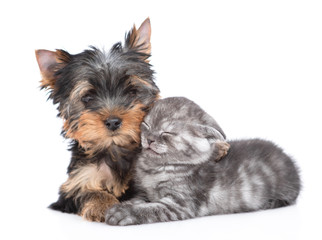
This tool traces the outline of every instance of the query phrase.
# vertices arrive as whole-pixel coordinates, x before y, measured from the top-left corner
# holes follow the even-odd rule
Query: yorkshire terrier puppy
[[[36,50],[36,56],[42,77],[41,88],[49,90],[49,96],[58,107],[59,116],[64,120],[62,135],[72,140],[71,145],[72,158],[68,168],[68,180],[60,186],[59,199],[49,207],[52,209],[68,213],[76,213],[91,221],[104,221],[105,211],[111,206],[117,203],[128,188],[131,177],[132,163],[140,149],[140,124],[147,113],[159,96],[159,88],[154,84],[153,73],[149,60],[151,49],[150,39],[151,31],[150,20],[146,19],[137,31],[135,25],[130,32],[126,34],[124,44],[117,43],[107,52],[93,47],[81,53],[73,55],[63,50],[50,51],[46,50]]]

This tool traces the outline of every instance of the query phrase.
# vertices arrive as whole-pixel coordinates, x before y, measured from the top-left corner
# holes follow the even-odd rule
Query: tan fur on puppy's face
[[[77,140],[79,143],[85,150],[88,155],[108,148],[112,144],[120,146],[133,148],[139,145],[140,141],[140,125],[145,115],[145,111],[142,111],[143,105],[141,104],[137,104],[131,109],[127,111],[117,109],[110,111],[106,109],[96,112],[84,111],[81,115],[77,123],[77,127],[74,131],[70,126],[66,120],[64,127],[66,131],[66,136],[73,139]],[[115,116],[122,119],[122,126],[117,131],[109,131],[103,122],[111,116]]]

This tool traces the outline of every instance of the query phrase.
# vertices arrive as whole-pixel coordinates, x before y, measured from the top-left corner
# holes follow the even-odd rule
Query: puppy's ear
[[[151,33],[151,27],[150,20],[148,17],[141,25],[138,30],[136,29],[135,24],[133,27],[131,31],[127,34],[125,42],[127,48],[132,49],[138,52],[143,54],[143,56],[146,55],[145,57],[146,59],[150,56],[151,52],[151,45],[150,41]]]
[[[41,85],[42,88],[48,88],[52,90],[55,88],[55,85],[57,77],[56,72],[60,69],[64,67],[71,59],[71,55],[65,51],[61,50],[56,50],[55,52],[47,50],[36,50],[35,53],[39,68],[42,76]]]

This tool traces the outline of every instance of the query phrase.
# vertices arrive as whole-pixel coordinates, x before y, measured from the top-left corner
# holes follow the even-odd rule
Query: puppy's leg
[[[104,221],[104,216],[107,209],[118,202],[117,197],[121,195],[126,189],[126,185],[123,185],[114,180],[114,178],[108,166],[104,164],[98,166],[95,164],[89,164],[85,165],[79,166],[70,172],[68,180],[60,187],[60,196],[57,202],[53,203],[50,208],[64,212],[71,213],[75,213],[90,221]]]
[[[108,209],[115,204],[119,203],[115,196],[105,191],[99,191],[95,192],[90,192],[84,193],[84,195],[82,198],[83,205],[80,214],[83,218],[89,221],[104,222],[105,220],[105,213],[107,209]]]

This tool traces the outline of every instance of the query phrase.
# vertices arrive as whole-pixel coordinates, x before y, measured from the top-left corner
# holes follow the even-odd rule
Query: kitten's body
[[[230,149],[228,153],[222,160],[218,162],[210,160],[201,164],[189,165],[175,165],[170,164],[165,166],[155,165],[155,170],[152,170],[152,166],[148,159],[142,157],[137,164],[137,182],[145,191],[150,202],[162,202],[167,201],[167,205],[171,202],[175,210],[174,213],[178,211],[177,219],[181,219],[181,214],[191,217],[203,216],[217,214],[244,212],[283,206],[291,204],[295,201],[299,191],[299,179],[296,173],[296,169],[290,158],[279,148],[270,142],[257,139],[249,140],[229,141]]]
[[[142,125],[142,142],[143,150],[136,164],[136,183],[143,193],[142,197],[115,206],[107,212],[106,222],[113,225],[123,225],[170,221],[186,219],[203,216],[228,213],[245,212],[284,206],[294,203],[299,193],[300,187],[300,179],[296,168],[292,160],[279,148],[271,142],[257,139],[249,140],[229,141],[230,147],[228,154],[217,163],[218,148],[225,146],[216,131],[212,132],[210,128],[197,122],[186,124],[167,115],[167,109],[172,107],[166,99],[159,101],[145,119],[146,126]],[[169,136],[167,141],[162,136],[165,132],[174,134]],[[171,97],[170,102],[174,104],[178,100]],[[188,122],[190,116],[185,115]],[[151,142],[151,135],[155,137]]]

